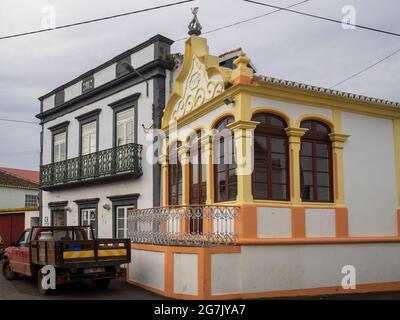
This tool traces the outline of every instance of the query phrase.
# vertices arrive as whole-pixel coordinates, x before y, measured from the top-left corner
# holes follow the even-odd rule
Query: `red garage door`
[[[0,235],[5,243],[4,246],[6,247],[12,242],[16,242],[21,234],[24,230],[24,213],[14,213],[12,214],[0,214]]]

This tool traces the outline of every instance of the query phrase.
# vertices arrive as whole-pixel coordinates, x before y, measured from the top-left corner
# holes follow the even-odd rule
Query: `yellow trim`
[[[90,258],[94,257],[94,251],[92,250],[83,250],[81,251],[64,251],[63,254],[63,258],[66,259],[73,259],[86,258]]]
[[[35,208],[2,208],[0,209],[0,213],[17,213],[29,211],[37,211],[40,209],[37,207]]]
[[[261,107],[253,107],[252,110],[252,118],[255,114],[262,113],[269,113],[274,114],[279,116],[285,120],[288,127],[293,127],[293,121],[288,113],[284,111],[279,108],[271,107],[265,107],[259,106]]]
[[[127,253],[126,249],[106,249],[104,250],[98,250],[98,256],[101,257],[119,256],[123,256],[127,255]]]
[[[332,132],[338,131],[337,130],[334,123],[332,122],[332,118],[327,117],[323,115],[315,114],[301,114],[296,121],[296,126],[299,127],[300,127],[302,122],[306,120],[314,120],[322,122],[329,126],[329,128],[331,129],[331,133]]]

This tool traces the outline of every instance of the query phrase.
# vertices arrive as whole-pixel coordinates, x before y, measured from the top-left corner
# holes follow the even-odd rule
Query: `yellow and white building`
[[[128,281],[168,297],[194,299],[247,298],[393,290],[400,290],[400,104],[357,95],[254,74],[250,59],[242,51],[234,61],[234,69],[220,66],[219,57],[211,55],[205,38],[192,34],[186,41],[183,62],[175,77],[162,122],[162,129],[167,137],[160,158],[162,174],[162,207],[136,210],[132,215],[151,216],[157,223],[145,230],[152,240],[134,236]],[[229,128],[233,138],[236,163],[215,165],[215,149],[219,149],[225,139],[214,140],[211,131]],[[347,269],[355,282],[355,288],[346,289],[342,284]],[[173,150],[177,150],[178,165],[169,163]],[[190,144],[195,140],[201,143],[195,151]],[[228,157],[226,147],[217,158]],[[138,235],[137,227],[131,227],[131,235]],[[192,158],[197,158],[201,163],[191,164]],[[189,239],[191,235],[196,235],[198,240]]]

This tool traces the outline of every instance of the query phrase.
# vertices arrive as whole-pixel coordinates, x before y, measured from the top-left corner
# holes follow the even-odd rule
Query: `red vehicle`
[[[130,262],[130,239],[93,239],[93,232],[91,227],[68,227],[36,227],[25,230],[16,243],[5,249],[3,260],[3,276],[8,280],[14,280],[19,274],[37,278],[39,291],[44,294],[50,293],[51,290],[42,288],[42,267],[49,265],[54,266],[56,273],[56,283],[61,284],[89,279],[95,282],[98,287],[107,288],[112,280],[121,274],[120,266]]]

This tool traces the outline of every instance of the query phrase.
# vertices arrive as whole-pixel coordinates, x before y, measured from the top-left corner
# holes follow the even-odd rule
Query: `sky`
[[[10,39],[0,40],[0,118],[36,121],[35,115],[39,113],[38,97],[158,33],[174,40],[187,37],[187,26],[192,17],[190,7],[199,7],[198,16],[204,32],[269,12],[273,9],[239,0],[197,0],[190,3],[81,26]],[[331,86],[370,65],[400,48],[400,37],[360,29],[346,30],[341,25],[281,11],[262,18],[204,35],[207,39],[211,54],[217,55],[241,46],[256,67],[259,74],[326,87]],[[43,19],[48,12],[48,7],[54,8],[56,26],[142,9],[172,2],[177,0],[112,0],[0,0],[0,37],[12,34],[41,29]],[[345,5],[352,5],[355,10],[356,23],[384,30],[400,33],[400,24],[398,18],[400,4],[398,0],[311,0],[292,9],[340,20],[344,17],[342,10]],[[5,166],[39,170],[40,126],[35,124],[0,122],[0,166]],[[396,101],[400,101],[400,53],[334,89]],[[258,0],[265,3],[286,7],[301,0]],[[184,41],[177,41],[172,48],[172,52],[183,52]]]

